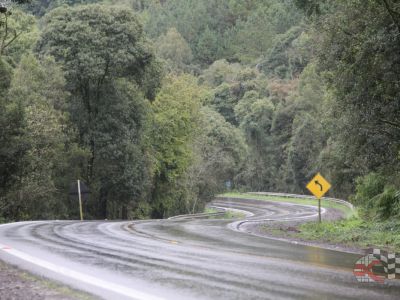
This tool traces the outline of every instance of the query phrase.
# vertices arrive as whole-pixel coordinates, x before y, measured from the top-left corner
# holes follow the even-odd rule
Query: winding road
[[[239,199],[220,199],[211,204],[221,210],[228,209],[239,211],[245,215],[245,220],[233,220],[210,218],[203,214],[191,216],[180,216],[165,220],[133,221],[118,222],[102,221],[83,222],[73,221],[46,221],[13,223],[0,226],[0,259],[34,273],[85,291],[104,299],[172,299],[176,300],[201,299],[378,299],[400,299],[400,284],[396,281],[390,281],[383,285],[358,283],[352,273],[353,265],[360,255],[294,244],[249,234],[245,225],[266,220],[294,220],[316,218],[317,207],[286,203]]]

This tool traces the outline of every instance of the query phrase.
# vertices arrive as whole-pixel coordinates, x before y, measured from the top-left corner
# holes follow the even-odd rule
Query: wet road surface
[[[0,225],[0,259],[40,275],[56,280],[106,299],[259,299],[400,299],[400,284],[396,281],[388,281],[385,285],[358,283],[352,273],[353,265],[360,255],[293,244],[256,236],[241,231],[242,221],[205,218],[200,215],[196,217],[185,216],[164,220],[125,222],[87,222],[65,221],[28,222]],[[221,199],[212,204],[220,209],[229,208],[246,213],[245,222],[268,220],[315,218],[317,211],[316,207],[253,200]]]

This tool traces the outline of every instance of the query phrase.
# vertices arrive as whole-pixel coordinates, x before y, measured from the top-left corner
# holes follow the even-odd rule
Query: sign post
[[[80,213],[80,218],[82,222],[83,220],[83,214],[82,203],[81,190],[80,181],[78,178],[77,182],[78,192],[79,203]]]
[[[84,182],[78,179],[77,181],[73,181],[73,182],[70,187],[69,195],[75,199],[72,201],[76,201],[76,194],[78,197],[79,202],[80,220],[83,221],[83,210],[82,201],[85,200],[85,196],[87,197],[90,193],[89,189]]]
[[[319,172],[306,186],[309,191],[318,199],[318,205],[319,223],[321,223],[321,199],[331,187],[331,185]]]

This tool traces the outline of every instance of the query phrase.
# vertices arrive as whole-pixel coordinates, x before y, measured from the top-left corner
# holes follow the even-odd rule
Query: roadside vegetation
[[[245,216],[245,214],[240,212],[230,210],[226,210],[223,214],[216,216],[211,216],[208,218],[215,219],[243,219]],[[217,209],[213,208],[206,207],[204,211],[204,213],[208,213],[210,214],[219,212]]]
[[[277,237],[291,238],[320,243],[324,243],[346,247],[354,249],[361,249],[374,248],[387,249],[391,251],[400,252],[400,220],[397,218],[390,218],[383,221],[381,216],[377,216],[373,219],[367,219],[364,214],[367,213],[363,207],[353,210],[345,205],[333,202],[321,200],[321,206],[325,208],[334,208],[341,211],[342,217],[337,220],[324,220],[321,224],[315,221],[295,225],[291,224],[288,226],[282,223],[264,225],[262,230],[271,235]],[[231,198],[254,199],[266,201],[275,201],[292,203],[296,204],[317,206],[317,200],[286,197],[281,197],[234,192],[221,194],[220,196]],[[369,209],[367,212],[371,213]]]
[[[400,251],[400,221],[396,220],[383,222],[369,222],[355,216],[351,218],[332,222],[323,222],[319,224],[315,222],[306,223],[298,227],[299,232],[295,233],[290,233],[290,237],[295,237],[307,241],[315,241],[341,245],[348,247],[362,249],[374,248],[385,249],[399,253]]]
[[[386,186],[386,179],[382,176],[376,173],[372,173],[367,176],[357,181],[356,195],[349,198],[353,203],[358,204],[358,214],[346,219],[334,222],[325,222],[321,224],[313,223],[302,224],[299,229],[301,231],[298,236],[307,240],[319,240],[334,243],[339,243],[348,246],[363,248],[368,248],[375,247],[400,252],[400,215],[399,204],[400,192],[394,188]]]
[[[40,219],[78,219],[77,195],[70,195],[72,183],[78,178],[84,181],[91,193],[84,197],[84,216],[89,219],[161,218],[179,214],[203,211],[206,203],[229,186],[240,191],[272,191],[305,194],[306,184],[319,170],[334,186],[327,196],[348,199],[357,206],[359,215],[354,223],[369,228],[381,228],[385,234],[395,236],[389,227],[379,226],[400,218],[400,33],[400,3],[392,0],[352,0],[346,1],[306,0],[233,0],[229,1],[211,0],[33,0],[15,1],[11,13],[0,13],[0,220],[8,221]]]

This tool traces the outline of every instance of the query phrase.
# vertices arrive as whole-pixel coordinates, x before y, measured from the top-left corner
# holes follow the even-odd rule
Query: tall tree
[[[0,57],[7,60],[10,63],[14,65],[17,63],[24,52],[29,51],[33,46],[37,39],[38,34],[37,33],[36,22],[34,17],[23,12],[17,8],[4,8],[8,11],[0,13]]]
[[[335,13],[326,15],[319,20],[318,26],[323,29],[323,34],[319,36],[319,67],[324,73],[329,88],[330,96],[331,118],[335,124],[334,139],[340,146],[334,148],[342,148],[347,157],[351,157],[347,170],[354,168],[359,170],[360,174],[364,174],[369,171],[381,171],[388,175],[399,171],[400,131],[400,108],[398,83],[400,79],[400,55],[399,30],[396,17],[400,12],[399,5],[392,1],[362,1],[354,0],[345,2],[334,2]]]
[[[90,157],[86,165],[86,179],[93,189],[92,215],[99,218],[107,218],[110,211],[108,206],[110,199],[124,200],[119,208],[119,213],[126,211],[125,206],[127,202],[137,198],[145,190],[138,191],[146,179],[147,172],[143,165],[144,156],[139,155],[142,141],[141,139],[145,116],[144,99],[153,99],[160,82],[160,68],[149,43],[144,35],[142,26],[137,17],[131,10],[120,7],[89,5],[88,6],[66,7],[57,8],[45,17],[43,31],[37,46],[37,53],[51,55],[62,64],[67,81],[67,87],[71,94],[69,107],[71,118],[78,128],[81,146],[89,148]],[[122,156],[125,163],[117,163]],[[107,173],[112,170],[113,178]],[[138,182],[128,182],[134,179]],[[119,183],[121,188],[116,187]]]
[[[65,130],[66,120],[61,108],[66,96],[64,89],[65,81],[60,70],[51,59],[46,59],[42,64],[31,55],[22,58],[20,63],[14,74],[8,96],[8,109],[17,112],[22,110],[21,114],[22,120],[14,125],[20,125],[18,134],[8,150],[17,154],[13,174],[12,187],[5,196],[5,201],[2,214],[12,220],[53,218],[66,216],[65,197],[62,196],[62,187],[58,185],[56,174],[64,167],[63,163],[68,156],[64,148],[67,138]]]
[[[167,79],[153,104],[154,120],[152,133],[155,156],[157,162],[156,165],[153,194],[152,199],[154,209],[152,215],[158,218],[166,217],[178,213],[187,213],[188,201],[190,201],[190,191],[186,183],[186,173],[194,158],[194,153],[192,147],[195,136],[200,120],[200,116],[199,111],[207,96],[207,90],[201,87],[196,83],[196,79],[191,76],[185,75],[178,77],[171,77]]]

